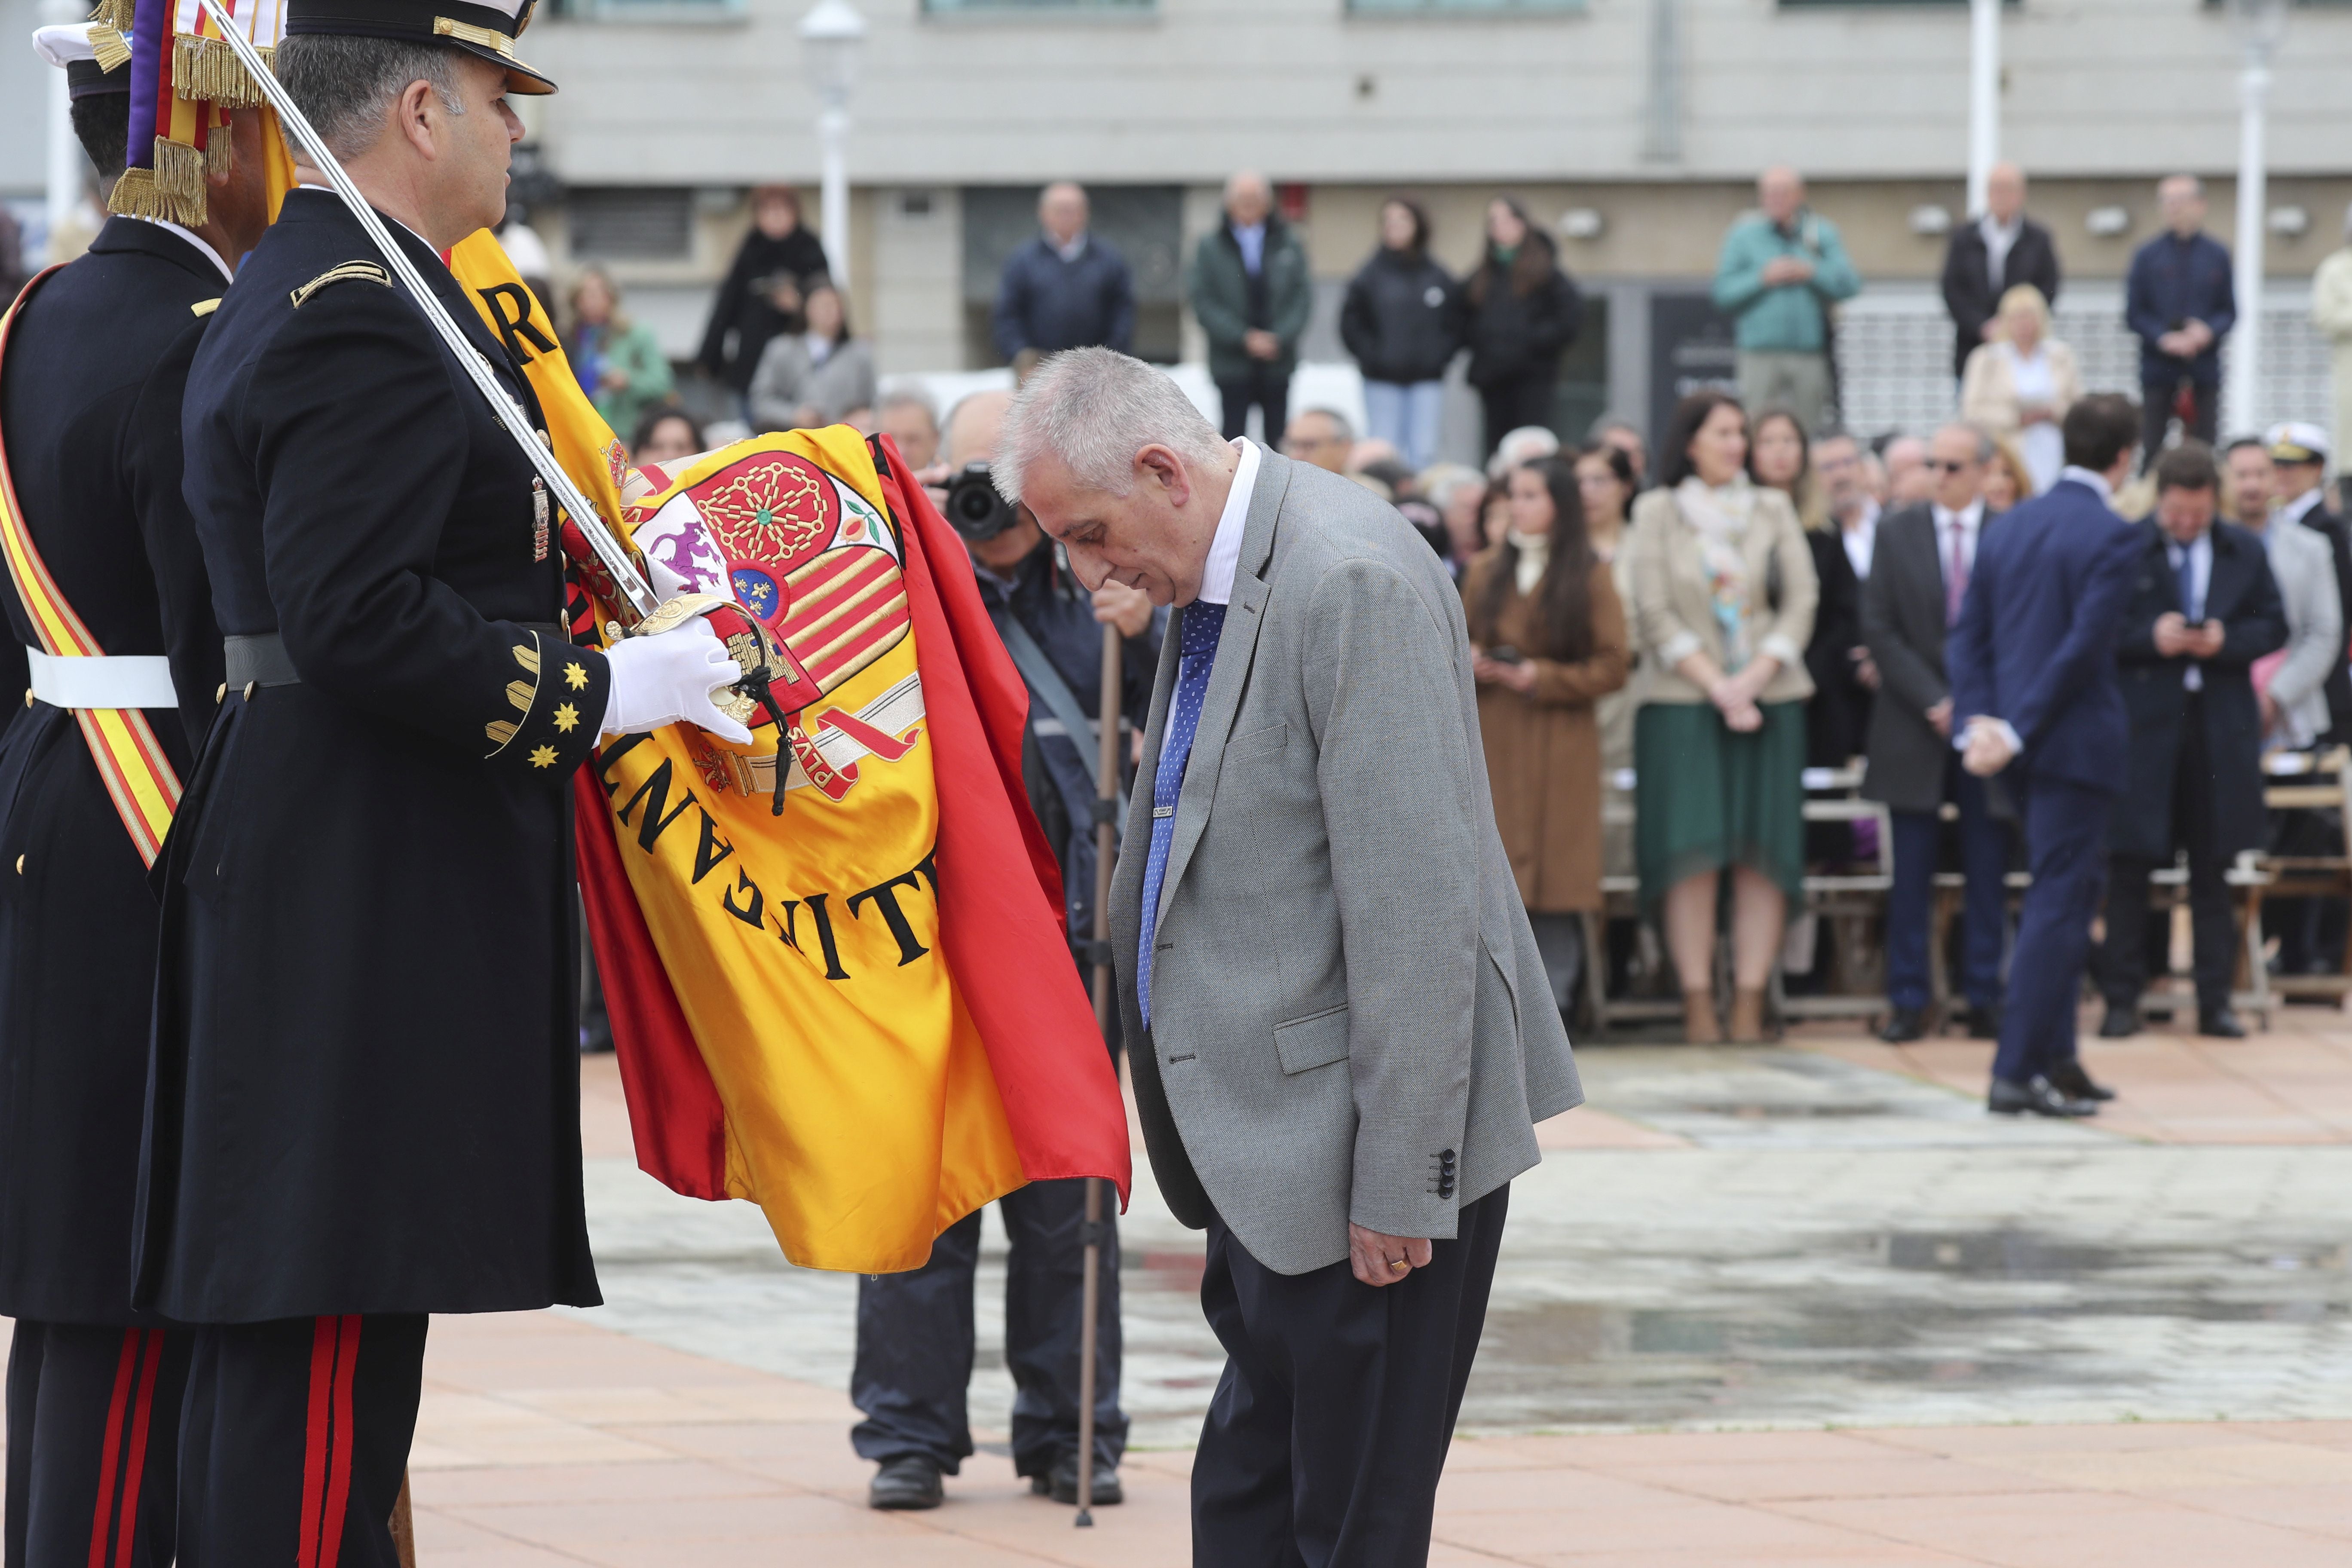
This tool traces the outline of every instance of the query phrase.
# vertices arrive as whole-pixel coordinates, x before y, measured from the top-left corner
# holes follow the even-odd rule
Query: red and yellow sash
[[[142,861],[152,866],[183,792],[176,774],[142,711],[133,709],[74,709],[74,714],[102,780]],[[104,657],[104,650],[68,602],[43,561],[19,508],[6,458],[5,441],[0,439],[0,546],[16,591],[46,652],[53,657]],[[0,321],[0,364],[15,319],[41,283],[58,268],[52,267],[30,280]]]

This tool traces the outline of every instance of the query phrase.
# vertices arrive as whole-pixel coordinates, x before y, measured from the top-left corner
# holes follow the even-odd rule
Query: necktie
[[[1956,516],[1951,525],[1950,558],[1945,576],[1948,629],[1956,626],[1961,613],[1968,580],[1968,566],[1963,550],[1964,531],[1961,520]]]
[[[2194,587],[2193,552],[2186,547],[2178,547],[2179,557],[2177,565],[2178,590],[2182,615],[2193,624],[2201,618],[2200,608],[2195,601]]]
[[[1172,839],[1175,812],[1226,614],[1226,605],[1197,602],[1181,610],[1181,657],[1177,679],[1154,779],[1152,826],[1142,894],[1137,974],[1139,1012],[1147,1029],[1150,1022],[1150,987],[1157,914]]]

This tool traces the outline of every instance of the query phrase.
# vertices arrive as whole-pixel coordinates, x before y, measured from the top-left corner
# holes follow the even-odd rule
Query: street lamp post
[[[1973,216],[1985,213],[1990,172],[2000,154],[2000,5],[2003,0],[1971,0],[1971,45],[1967,212]]]
[[[46,200],[48,260],[55,262],[65,259],[58,249],[62,239],[71,229],[83,195],[83,153],[72,128],[68,72],[61,69],[44,72],[49,77],[48,88]],[[45,25],[71,24],[84,19],[88,10],[76,0],[45,0],[40,9]]]
[[[2238,321],[2228,351],[2225,410],[2230,429],[2252,429],[2259,417],[2266,226],[2266,121],[2273,55],[2285,30],[2287,0],[2230,0],[2228,11],[2244,53],[2240,85],[2242,113],[2236,207],[2235,289]]]
[[[818,129],[822,158],[821,224],[822,239],[832,276],[840,287],[848,287],[849,225],[845,153],[850,123],[848,105],[856,77],[857,56],[867,31],[866,21],[850,0],[819,0],[803,18],[799,29],[811,81],[819,100]]]

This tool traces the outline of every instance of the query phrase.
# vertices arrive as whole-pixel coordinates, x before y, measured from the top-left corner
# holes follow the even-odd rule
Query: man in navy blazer
[[[2091,1081],[2075,1055],[2076,1001],[2103,888],[2109,814],[2127,775],[2130,728],[2116,670],[2116,647],[2139,558],[2142,536],[2112,510],[2111,494],[2131,471],[2139,433],[2137,409],[2121,395],[2096,395],[2076,402],[2062,425],[2067,465],[2050,491],[2012,510],[1980,544],[1958,623],[1949,634],[1947,653],[1965,767],[1979,776],[2002,776],[2021,817],[2032,882],[2024,899],[1988,1104],[1992,1112],[2070,1116],[2090,1115],[2110,1093]]]

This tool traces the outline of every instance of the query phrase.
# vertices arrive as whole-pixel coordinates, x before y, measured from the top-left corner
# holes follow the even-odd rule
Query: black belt
[[[229,689],[243,689],[252,687],[270,688],[300,683],[301,678],[290,660],[278,633],[228,637],[224,637],[226,685]]]

